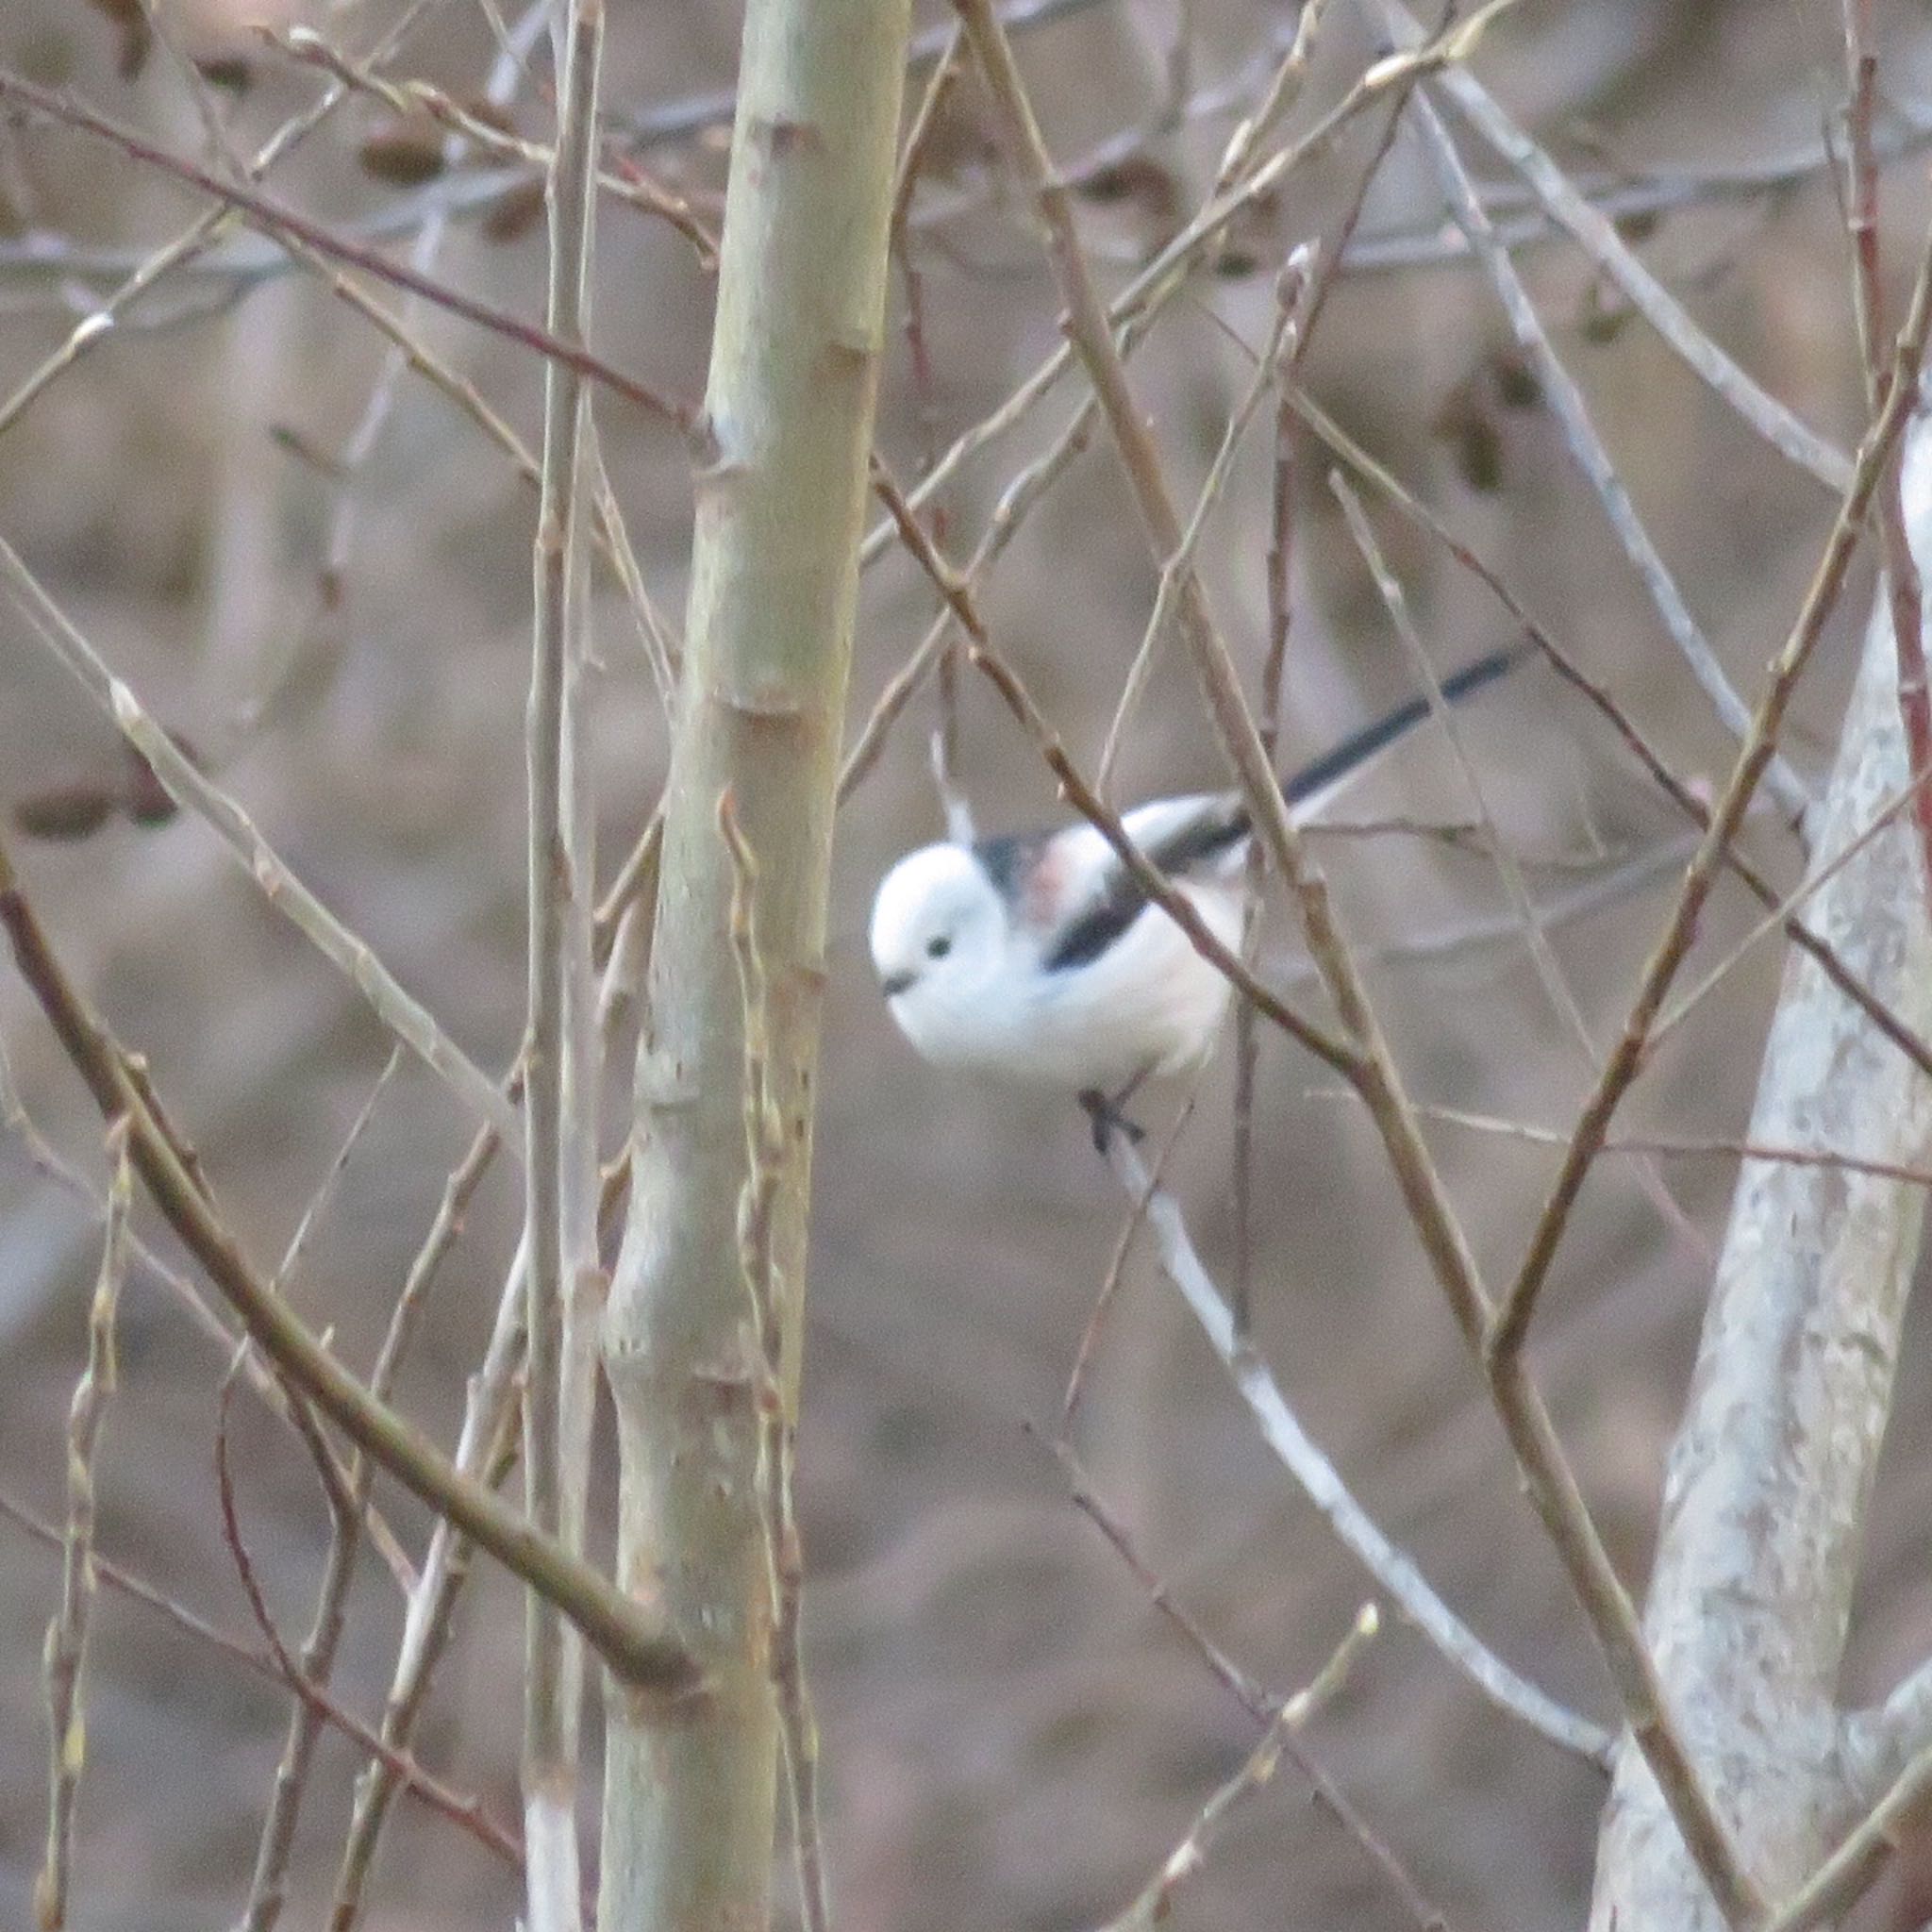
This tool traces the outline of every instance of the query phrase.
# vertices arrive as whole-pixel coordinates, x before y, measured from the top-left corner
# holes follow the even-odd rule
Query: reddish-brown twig
[[[491,1821],[478,1798],[458,1792],[426,1771],[411,1755],[388,1748],[375,1731],[312,1684],[307,1688],[328,1724],[388,1765],[400,1786],[431,1808],[471,1833],[495,1856],[520,1870],[523,1853],[514,1834]],[[274,1657],[230,1636],[97,1549],[93,1562],[99,1581],[160,1615],[183,1633],[254,1674],[281,1688],[294,1688]],[[35,1540],[57,1552],[63,1546],[63,1533],[0,1491],[0,1514]]]

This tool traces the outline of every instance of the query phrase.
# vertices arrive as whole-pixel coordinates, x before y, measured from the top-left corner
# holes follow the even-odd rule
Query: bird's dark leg
[[[1107,1155],[1109,1137],[1118,1131],[1137,1145],[1145,1139],[1145,1131],[1124,1112],[1125,1106],[1147,1076],[1147,1069],[1142,1069],[1117,1094],[1110,1097],[1097,1089],[1084,1090],[1078,1096],[1080,1104],[1089,1116],[1094,1148],[1104,1158]]]

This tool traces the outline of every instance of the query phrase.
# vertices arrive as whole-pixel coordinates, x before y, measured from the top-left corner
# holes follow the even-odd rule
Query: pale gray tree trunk
[[[619,1573],[625,1588],[661,1604],[695,1646],[709,1677],[704,1693],[671,1708],[614,1692],[609,1714],[600,1924],[617,1932],[755,1932],[769,1916],[777,1731],[772,1674],[773,1595],[758,1471],[761,1369],[736,1226],[747,1159],[741,993],[727,928],[734,875],[718,816],[727,791],[757,864],[756,936],[770,992],[771,1081],[786,1144],[773,1259],[786,1338],[786,1404],[795,1400],[829,844],[883,322],[887,232],[908,17],[908,0],[754,0],[747,12],[705,420],[694,441],[697,524],[685,673],[669,788],[645,1037],[639,1056],[633,1199],[606,1322],[606,1360],[619,1419],[622,1473]]]
[[[1924,1202],[1920,1187],[1833,1167],[1743,1163],[1680,1432],[1670,1460],[1645,1624],[1672,1706],[1751,1873],[1774,1901],[1797,1890],[1874,1792],[1852,1772],[1837,1691],[1867,1507],[1891,1397],[1904,1310],[1918,1255]],[[1807,954],[1790,952],[1747,1137],[1754,1142],[1842,1151],[1865,1159],[1924,1166],[1932,1156],[1932,1085],[1835,989]],[[1804,917],[1852,971],[1914,1031],[1932,1033],[1932,957],[1924,874],[1909,813],[1900,813],[1806,904]],[[1688,1857],[1642,1760],[1625,1740],[1603,1829],[1591,1924],[1596,1932],[1718,1932],[1724,1922]],[[1875,599],[1827,799],[1814,868],[1830,864],[1896,798],[1907,778],[1893,634],[1883,587]],[[1922,576],[1932,562],[1932,434],[1922,418],[1906,443],[1904,505]]]

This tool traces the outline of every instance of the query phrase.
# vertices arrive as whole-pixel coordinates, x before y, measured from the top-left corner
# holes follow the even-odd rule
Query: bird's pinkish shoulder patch
[[[1070,887],[1069,861],[1063,841],[1047,833],[1001,837],[977,847],[978,859],[1016,924],[1037,928],[1050,928],[1060,917]]]
[[[1042,840],[1032,856],[1032,862],[1026,869],[1018,906],[1020,916],[1026,924],[1042,928],[1057,924],[1064,909],[1069,883],[1068,854],[1064,841]]]

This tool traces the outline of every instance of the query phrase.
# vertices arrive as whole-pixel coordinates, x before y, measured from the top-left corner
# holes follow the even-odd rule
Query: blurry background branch
[[[1827,178],[1839,159],[1830,148],[1813,142],[1726,165],[1575,170],[1561,176],[1576,200],[1567,203],[1573,222],[1582,208],[1641,239],[1669,217],[1770,202]],[[542,172],[541,150],[517,166],[472,161],[438,179],[395,194],[375,209],[331,225],[343,237],[373,245],[409,240],[433,221],[484,226]],[[144,298],[124,317],[125,326],[175,326],[288,274],[293,265],[285,250],[258,237],[239,237],[196,253],[169,276],[192,294]],[[142,251],[88,243],[45,231],[0,240],[0,289],[36,291],[36,300],[78,308],[95,285],[123,281],[147,258]],[[1416,225],[1369,225],[1351,239],[1339,265],[1341,275],[1379,276],[1476,260],[1475,249],[1461,230],[1432,222]],[[1558,213],[1529,189],[1493,179],[1481,184],[1478,195],[1501,245],[1514,252],[1574,237]],[[731,96],[710,95],[634,112],[628,120],[642,147],[688,141],[729,120]],[[1887,168],[1917,157],[1932,145],[1932,111],[1910,100],[1888,101],[1874,141],[1874,158]],[[909,214],[915,227],[953,224],[978,210],[984,197],[953,190]],[[1214,84],[1183,109],[1189,122],[1238,113],[1253,92]],[[1059,4],[1007,9],[1018,31],[1098,1],[1059,0]],[[610,177],[609,193],[683,224],[682,212],[662,208],[620,175]],[[400,85],[343,65],[344,86],[367,89]],[[1115,144],[1106,165],[1129,162],[1145,138]],[[487,123],[465,123],[486,141],[493,135]],[[494,131],[498,145],[531,146]],[[927,35],[928,58],[936,52],[937,37]]]

